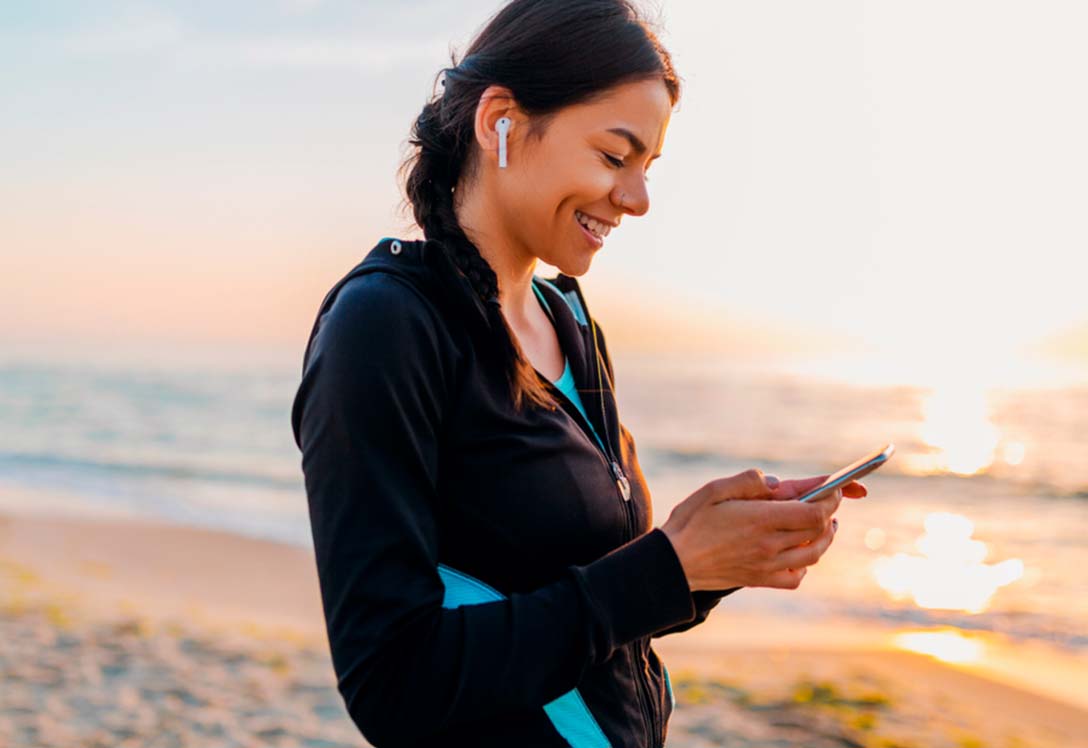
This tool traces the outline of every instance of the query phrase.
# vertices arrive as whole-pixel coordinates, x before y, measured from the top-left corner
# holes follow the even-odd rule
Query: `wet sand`
[[[0,513],[0,746],[26,746],[366,746],[348,717],[338,693],[328,653],[312,554],[306,549],[220,532],[124,519],[65,518]],[[810,630],[791,647],[774,646],[768,634],[788,624],[730,613],[727,597],[704,626],[653,642],[672,674],[678,705],[669,725],[669,748],[712,746],[1019,747],[1088,745],[1088,710],[920,655],[879,646],[880,638],[849,630]]]

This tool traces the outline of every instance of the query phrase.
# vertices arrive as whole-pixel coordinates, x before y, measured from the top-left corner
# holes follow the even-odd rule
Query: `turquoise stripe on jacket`
[[[561,736],[574,748],[612,748],[610,743],[576,688],[544,705],[543,709]],[[475,577],[441,563],[437,567],[445,589],[442,607],[452,608],[504,599],[506,596]]]

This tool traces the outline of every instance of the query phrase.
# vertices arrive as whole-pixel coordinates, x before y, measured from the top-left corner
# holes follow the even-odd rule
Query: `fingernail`
[[[765,475],[765,481],[766,485],[770,488],[776,488],[780,484],[780,480],[776,476],[770,475]]]

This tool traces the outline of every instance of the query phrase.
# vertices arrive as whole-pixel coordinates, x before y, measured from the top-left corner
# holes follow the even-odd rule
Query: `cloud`
[[[259,37],[220,43],[203,43],[186,45],[177,51],[176,60],[187,67],[230,66],[249,68],[346,70],[360,72],[383,72],[415,61],[432,59],[440,61],[446,59],[447,40],[438,38],[417,40],[379,40],[364,38],[312,38],[308,39]]]
[[[285,13],[291,15],[304,15],[312,12],[324,4],[324,0],[280,0],[279,5],[280,9]]]
[[[378,73],[422,60],[433,66],[448,61],[449,40],[442,35],[421,36],[418,32],[407,38],[368,36],[364,34],[248,35],[217,37],[200,33],[176,17],[160,13],[142,13],[117,18],[107,23],[99,21],[91,27],[62,31],[42,31],[30,34],[9,35],[0,42],[9,49],[24,49],[26,55],[105,60],[138,56],[153,56],[186,70],[235,68],[242,69],[315,69]],[[289,5],[313,9],[319,0],[289,0]]]
[[[40,33],[34,41],[35,46],[51,47],[60,53],[80,57],[96,57],[138,54],[163,50],[177,46],[184,39],[185,29],[179,18],[162,14],[122,17],[108,24],[104,23],[94,27],[59,33]]]
[[[1079,362],[1088,363],[1088,320],[1080,323],[1070,325],[1058,332],[1047,335],[1037,340],[1027,348],[1029,352],[1044,354],[1056,358]]]

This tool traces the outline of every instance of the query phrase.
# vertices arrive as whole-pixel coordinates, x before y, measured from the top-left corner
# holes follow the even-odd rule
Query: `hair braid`
[[[415,122],[409,143],[419,149],[406,184],[416,221],[423,229],[425,238],[439,241],[452,263],[466,278],[485,306],[489,328],[507,379],[516,407],[521,408],[526,398],[546,407],[556,408],[555,400],[542,385],[534,381],[535,386],[524,386],[525,378],[536,376],[534,369],[527,361],[501,309],[497,274],[466,234],[457,219],[453,204],[454,189],[467,156],[468,140],[445,116],[444,97],[439,97],[426,104]]]
[[[519,410],[526,399],[547,408],[557,408],[557,401],[526,358],[501,309],[497,274],[459,225],[453,198],[460,183],[469,181],[479,164],[475,139],[475,114],[482,93],[492,83],[510,88],[521,109],[530,115],[529,133],[537,132],[562,108],[590,100],[616,85],[637,80],[654,79],[663,81],[674,106],[679,97],[680,82],[667,52],[631,0],[513,0],[498,10],[469,46],[462,61],[440,71],[444,92],[426,103],[413,125],[409,143],[418,148],[401,165],[407,200],[425,237],[441,247],[446,272],[461,273],[484,305],[491,338],[511,388],[512,399]]]

